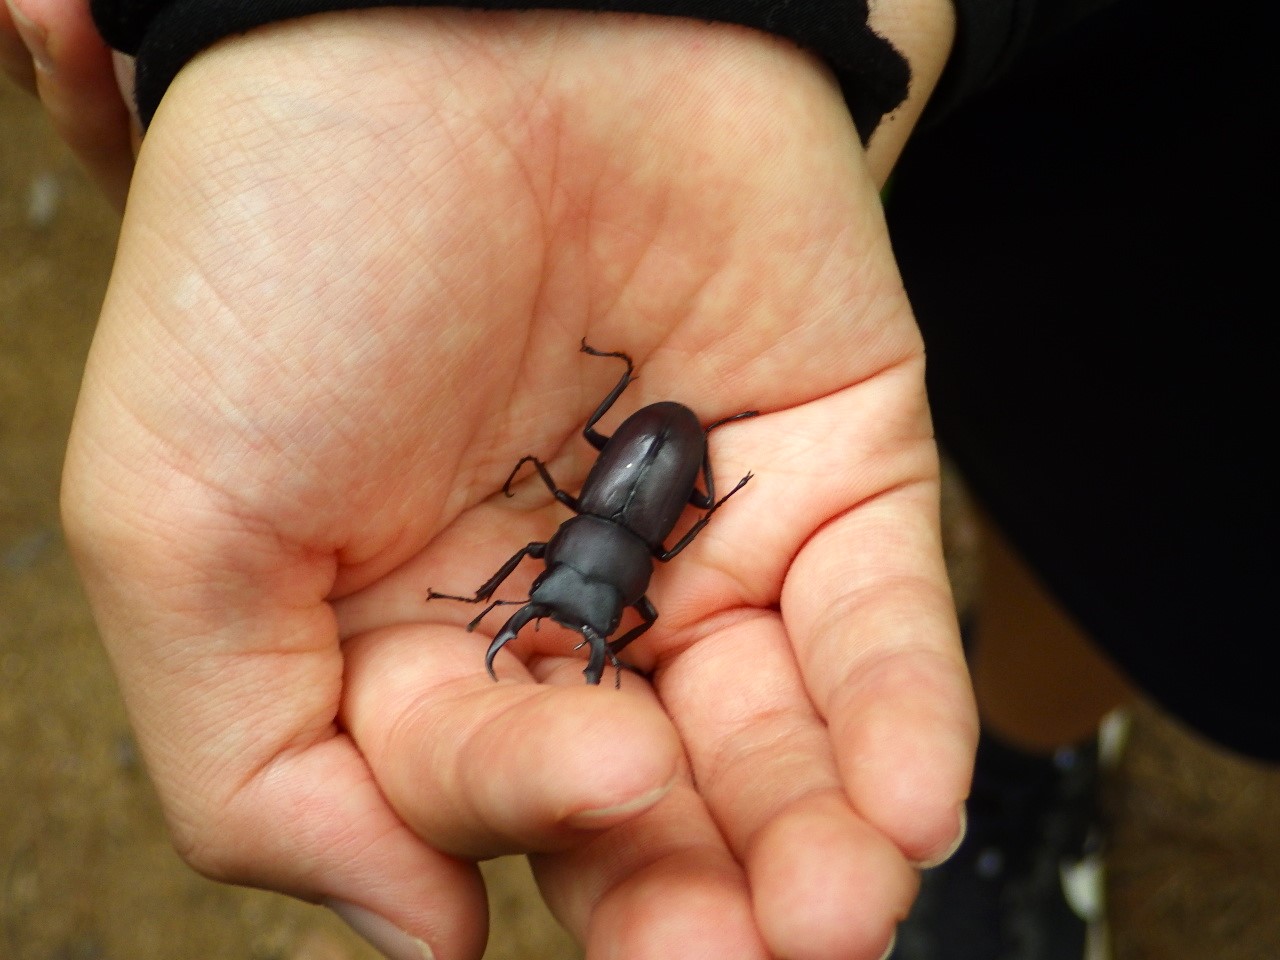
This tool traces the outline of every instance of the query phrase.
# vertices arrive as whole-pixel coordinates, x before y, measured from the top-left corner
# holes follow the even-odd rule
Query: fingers
[[[827,525],[808,542],[793,565],[783,595],[783,608],[808,690],[829,729],[842,784],[858,810],[916,861],[927,862],[944,855],[958,841],[977,735],[976,718],[954,612],[929,507],[936,498],[936,488],[924,482],[894,490]]]
[[[911,861],[935,861],[957,841],[976,740],[976,716],[941,549],[937,458],[925,406],[921,363],[899,364],[844,392],[742,426],[743,435],[756,429],[773,449],[761,449],[752,463],[760,478],[750,492],[760,502],[752,513],[730,510],[720,519],[719,534],[741,554],[748,543],[754,581],[739,573],[743,601],[759,607],[778,599],[801,685],[828,735],[838,782],[859,814],[891,839]],[[707,639],[701,633],[690,647],[688,638],[673,647],[699,657]]]
[[[480,668],[485,641],[455,628],[401,625],[374,631],[345,643],[347,691],[341,718],[377,773],[380,786],[406,823],[433,845],[471,856],[527,849],[555,851],[534,858],[538,879],[553,911],[586,946],[589,956],[675,960],[767,960],[771,955],[758,931],[747,882],[700,797],[681,773],[681,745],[647,684],[624,673],[621,690],[583,685],[580,660],[570,657],[536,659],[541,684],[513,681],[514,657],[503,664],[502,681],[494,684]]]
[[[750,892],[740,867],[731,857],[699,794],[683,778],[660,803],[644,815],[610,830],[594,840],[561,853],[531,857],[534,872],[547,903],[555,915],[586,947],[588,957],[607,957],[616,960],[770,960],[772,955],[759,932],[752,913]]]
[[[906,913],[916,889],[915,871],[897,846],[855,809],[844,792],[829,732],[805,694],[789,641],[776,614],[756,614],[747,619],[729,618],[659,673],[658,684],[685,742],[696,781],[735,857],[745,865],[759,928],[774,954],[798,960],[881,956],[892,938],[895,925]]]
[[[781,615],[729,607],[710,620],[680,618],[678,603],[668,623],[683,635],[669,638],[654,682],[686,744],[692,774],[733,854],[745,866],[760,931],[775,955],[800,958],[879,957],[917,889],[915,865],[942,857],[959,839],[977,727],[939,540],[936,465],[914,364],[821,402],[764,418],[750,427],[782,439],[773,457],[758,449],[756,510],[725,513],[718,535],[753,560],[748,574],[738,573],[746,606],[765,607],[773,576],[781,586]],[[804,496],[795,496],[796,476],[805,477]]]
[[[346,642],[346,691],[340,720],[354,736],[392,806],[414,831],[435,847],[459,855],[482,857],[516,851],[557,849],[634,816],[658,802],[674,781],[682,751],[673,729],[641,680],[628,674],[617,691],[610,683],[593,688],[583,684],[578,660],[541,684],[492,680],[481,670],[483,642],[454,628],[402,627],[386,629]]]
[[[6,71],[20,83],[37,92],[56,131],[86,167],[113,204],[122,209],[133,167],[133,120],[118,88],[112,57],[93,24],[87,3],[64,0],[8,0],[0,27]],[[14,39],[20,40],[27,53],[25,66]]]
[[[514,664],[508,660],[498,684],[479,669],[484,643],[454,627],[427,628],[404,625],[375,631],[345,643],[347,693],[341,717],[379,777],[379,785],[406,823],[433,845],[473,857],[515,850],[557,851],[533,859],[549,906],[594,956],[662,960],[767,960],[771,956],[757,930],[747,883],[701,800],[681,772],[681,747],[662,709],[643,680],[624,673],[621,690],[583,685],[580,659],[538,658],[539,684],[509,680]]]

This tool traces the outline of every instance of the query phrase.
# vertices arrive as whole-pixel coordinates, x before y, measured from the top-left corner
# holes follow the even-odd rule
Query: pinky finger
[[[93,25],[87,4],[60,2],[53,0],[5,0],[9,24],[0,23],[0,33],[9,25],[27,47],[35,89],[56,131],[117,208],[122,210],[133,168],[135,136],[133,119],[118,86],[111,53]],[[9,60],[11,43],[6,45],[6,66]]]
[[[0,66],[13,82],[34,95],[36,91],[34,66],[31,54],[21,37],[11,15],[9,7],[7,3],[0,7]]]

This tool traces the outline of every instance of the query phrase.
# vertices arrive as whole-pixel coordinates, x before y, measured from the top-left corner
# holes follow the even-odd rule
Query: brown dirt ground
[[[56,513],[59,472],[80,372],[110,267],[117,220],[49,131],[33,100],[8,87],[0,89],[0,557],[0,960],[246,960],[370,960],[374,955],[325,911],[272,894],[231,888],[197,877],[172,853],[154,794],[137,755],[118,694],[65,550]],[[1280,771],[1259,769],[1201,743],[1150,707],[1136,710],[1127,751],[1105,786],[1113,843],[1107,862],[1116,960],[1279,960],[1280,948]],[[486,960],[567,960],[581,955],[539,903],[523,860],[506,859],[487,865],[495,927]],[[968,527],[957,521],[953,541],[963,562]],[[955,570],[960,594],[972,579],[962,562]]]

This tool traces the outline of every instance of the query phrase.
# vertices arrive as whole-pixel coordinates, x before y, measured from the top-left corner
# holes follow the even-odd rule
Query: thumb
[[[178,851],[197,871],[216,879],[279,891],[332,906],[392,958],[433,956],[438,960],[475,960],[483,952],[488,918],[484,891],[476,868],[423,843],[390,808],[359,749],[337,723],[345,667],[332,610],[325,600],[336,564],[329,555],[300,556],[272,534],[239,526],[191,484],[171,475],[167,495],[144,510],[86,476],[82,446],[74,445],[64,477],[64,515],[68,536]]]
[[[435,848],[470,857],[563,849],[597,832],[635,817],[657,804],[681,774],[684,755],[677,733],[648,685],[633,674],[623,674],[620,688],[583,685],[580,658],[541,659],[541,683],[493,681],[480,668],[485,640],[447,625],[407,624],[383,628],[346,641],[347,679],[341,721],[355,739],[395,812]],[[499,660],[499,676],[514,674],[514,657]]]

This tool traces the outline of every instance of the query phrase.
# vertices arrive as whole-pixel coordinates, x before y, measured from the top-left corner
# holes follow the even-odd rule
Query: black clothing
[[[147,125],[172,79],[190,58],[219,39],[263,24],[308,14],[347,9],[395,6],[454,6],[487,10],[568,9],[680,16],[739,24],[784,36],[824,58],[840,80],[847,104],[865,143],[881,118],[905,100],[910,76],[908,64],[892,46],[866,27],[868,0],[844,0],[824,4],[792,3],[787,0],[450,0],[445,4],[432,0],[224,0],[216,4],[195,0],[93,0],[92,9],[101,33],[114,48],[137,56],[136,91],[141,122]]]
[[[479,9],[573,9],[678,16],[740,24],[785,37],[823,58],[839,79],[849,109],[865,144],[881,119],[905,99],[910,78],[908,65],[892,46],[867,28],[868,0],[830,0],[795,4],[788,0],[454,0],[446,5]],[[113,48],[137,57],[136,93],[141,121],[147,126],[170,82],[189,59],[221,38],[272,22],[320,12],[386,6],[429,6],[434,0],[223,0],[215,5],[199,0],[90,0],[98,30]],[[1069,26],[1090,10],[1111,0],[956,0],[957,39],[944,76],[931,102],[930,115],[941,114],[1002,75],[1026,47]]]
[[[1183,0],[1138,0],[1098,14],[1062,42],[1036,52],[1014,76],[912,141],[897,170],[888,212],[895,250],[926,341],[931,405],[939,437],[987,508],[1056,596],[1133,680],[1179,717],[1225,745],[1267,759],[1280,759],[1280,693],[1266,657],[1277,638],[1276,487],[1267,449],[1274,440],[1273,356],[1262,346],[1271,311],[1272,251],[1260,242],[1274,222],[1274,162],[1265,149],[1270,31],[1252,8],[1214,16]]]

